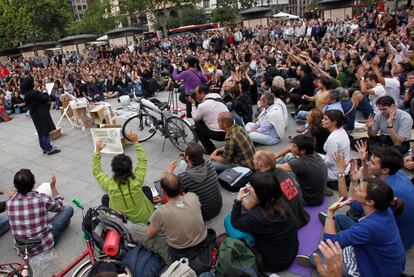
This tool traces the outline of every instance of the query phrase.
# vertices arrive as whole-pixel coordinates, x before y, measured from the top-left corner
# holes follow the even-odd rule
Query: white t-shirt
[[[384,86],[386,94],[386,95],[391,96],[394,100],[396,106],[400,105],[399,104],[400,88],[400,81],[395,77],[391,78],[384,78],[385,82],[385,86]]]
[[[345,161],[349,161],[350,151],[350,141],[348,136],[346,132],[343,128],[339,128],[331,133],[328,137],[325,143],[323,148],[327,155],[321,155],[328,169],[328,180],[338,180],[338,172],[335,159],[335,153],[339,152],[343,153]],[[347,168],[345,172],[346,173],[350,170]]]
[[[377,84],[376,87],[372,88],[373,91],[374,89],[375,94],[373,95],[369,95],[369,98],[372,108],[373,106],[374,114],[377,114],[379,111],[377,105],[376,107],[376,102],[378,99],[379,98],[386,95],[385,89],[384,88],[381,84]]]

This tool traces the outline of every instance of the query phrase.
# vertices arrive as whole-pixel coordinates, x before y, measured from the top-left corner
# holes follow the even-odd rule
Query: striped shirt
[[[185,192],[192,192],[196,194],[199,198],[201,205],[201,210],[204,221],[211,219],[217,215],[220,211],[222,206],[222,196],[219,187],[218,177],[216,171],[214,167],[209,161],[205,161],[204,164],[196,166],[178,175],[181,190]],[[198,176],[197,175],[197,179],[190,171],[196,171]],[[205,179],[203,180],[199,176],[203,176],[205,173]]]

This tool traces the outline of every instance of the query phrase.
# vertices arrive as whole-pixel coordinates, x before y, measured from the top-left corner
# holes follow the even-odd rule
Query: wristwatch
[[[342,178],[345,177],[345,173],[338,173],[337,176],[338,178]]]

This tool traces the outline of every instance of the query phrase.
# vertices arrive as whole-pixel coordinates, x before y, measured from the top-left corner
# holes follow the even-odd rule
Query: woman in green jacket
[[[96,141],[96,151],[93,156],[93,174],[102,188],[107,194],[102,197],[102,205],[108,206],[112,209],[121,212],[133,223],[148,223],[150,217],[154,210],[152,199],[151,189],[146,186],[142,186],[146,172],[147,164],[145,153],[142,147],[138,142],[138,138],[137,134],[131,132],[129,136],[134,145],[138,160],[137,165],[132,172],[132,161],[130,157],[124,154],[119,154],[112,159],[111,165],[113,173],[113,177],[107,176],[101,167],[101,156],[100,151],[106,146],[100,141]]]

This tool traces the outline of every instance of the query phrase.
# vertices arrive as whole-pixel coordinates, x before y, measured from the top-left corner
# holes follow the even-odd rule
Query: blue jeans
[[[116,88],[119,93],[119,94],[124,95],[129,95],[130,92],[132,88],[132,84],[127,84],[129,85],[125,88],[119,85]]]
[[[6,233],[10,228],[10,226],[8,218],[4,216],[1,216],[0,219],[0,236]]]
[[[52,233],[54,240],[56,246],[57,242],[62,234],[66,229],[69,226],[70,220],[73,215],[74,211],[72,207],[68,206],[63,206],[62,210],[55,215],[50,222],[52,226]]]
[[[230,163],[223,163],[215,161],[213,161],[212,164],[215,168],[218,175],[222,173],[223,171],[227,169],[235,167]]]
[[[52,150],[53,147],[52,146],[49,139],[49,136],[46,136],[38,135],[39,142],[40,146],[44,152],[46,152]]]
[[[134,86],[135,92],[135,96],[139,97],[143,95],[142,89],[142,85],[141,82],[139,82],[137,81]]]
[[[272,145],[276,144],[280,142],[280,138],[273,138],[272,136],[259,133],[259,132],[250,132],[255,123],[250,122],[248,123],[247,123],[245,128],[248,133],[250,131],[249,135],[252,141],[259,144],[268,145]]]
[[[356,224],[356,222],[350,217],[346,215],[340,214],[336,215],[335,216],[335,221],[336,229],[340,231],[346,230],[350,228],[352,226]]]
[[[299,111],[298,112],[295,117],[296,120],[306,120],[307,115],[309,112],[310,111],[301,110]]]

